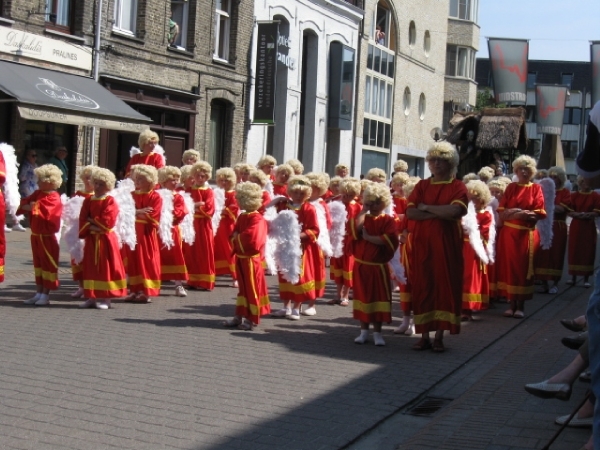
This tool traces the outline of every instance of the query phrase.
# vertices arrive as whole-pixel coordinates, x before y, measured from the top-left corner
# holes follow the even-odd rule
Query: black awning
[[[91,78],[25,65],[0,60],[0,90],[16,101],[21,116],[25,119],[94,126],[105,128],[136,132],[147,128],[152,120],[139,113]]]

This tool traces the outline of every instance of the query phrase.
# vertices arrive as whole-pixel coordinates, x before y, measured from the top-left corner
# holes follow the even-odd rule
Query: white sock
[[[373,334],[374,342],[376,346],[385,346],[385,342],[382,336],[381,332],[374,332]]]
[[[410,323],[410,316],[409,314],[405,314],[403,317],[402,321],[402,325],[409,325]]]
[[[291,314],[294,315],[300,315],[300,310],[298,309],[292,309]]]
[[[364,344],[368,339],[368,330],[361,329],[361,331],[360,335],[356,338],[355,338],[354,342],[358,344]]]
[[[48,300],[49,298],[49,294],[40,294],[40,296],[39,300]]]
[[[34,297],[32,298],[36,298],[34,299],[39,300],[41,298],[42,294],[43,293],[36,293]]]

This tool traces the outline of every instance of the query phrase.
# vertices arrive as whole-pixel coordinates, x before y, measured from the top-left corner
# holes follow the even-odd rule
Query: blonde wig
[[[309,198],[312,193],[311,181],[305,176],[301,175],[294,175],[288,180],[287,187],[287,191],[290,192],[297,191],[301,191],[305,193]]]
[[[93,172],[97,167],[98,166],[88,165],[84,167],[83,167],[80,172],[79,177],[82,181],[85,177],[91,179]]]
[[[204,173],[207,177],[209,180],[212,176],[212,167],[208,162],[204,161],[199,161],[192,166],[192,174],[194,177],[197,173],[201,172]]]
[[[514,174],[516,174],[519,168],[525,168],[529,171],[530,179],[536,174],[537,169],[536,168],[536,163],[535,159],[527,155],[521,155],[513,161],[512,165]]]
[[[158,173],[157,169],[153,166],[143,164],[139,164],[134,166],[135,167],[135,171],[132,170],[136,177],[142,177],[154,187],[158,182]]]
[[[474,197],[481,201],[484,207],[489,204],[492,197],[490,190],[488,186],[484,181],[478,180],[471,180],[466,185],[467,191]]]
[[[58,189],[62,184],[62,173],[60,169],[56,166],[52,164],[46,164],[41,166],[34,169],[35,176],[36,176],[39,182],[49,183],[52,185],[52,189]]]
[[[373,183],[373,182],[367,179],[367,178],[363,178],[365,179],[360,180],[361,188],[361,195],[369,184]]]
[[[255,169],[250,172],[249,177],[249,181],[251,181],[257,184],[262,188],[266,186],[270,179],[263,171],[258,169]]]
[[[189,149],[185,151],[184,151],[182,155],[182,163],[186,165],[192,165],[200,160],[200,153],[197,151],[193,149]],[[190,158],[195,160],[193,162],[189,162]]]
[[[226,186],[222,186],[223,188],[228,190],[233,188],[237,180],[236,172],[231,168],[225,167],[217,170],[215,176],[218,186],[219,182],[228,185]]]
[[[505,179],[497,178],[498,179],[493,179],[488,182],[487,184],[489,189],[495,188],[496,189],[501,190],[499,191],[504,192],[509,183],[507,183]]]
[[[109,191],[113,190],[116,182],[116,178],[114,174],[108,169],[96,167],[95,168],[92,173],[91,178],[93,182],[98,181],[104,182]]]
[[[277,163],[276,159],[273,156],[269,155],[265,155],[261,157],[256,165],[256,167],[260,169],[261,168],[265,166],[271,165],[275,166]]]
[[[318,191],[318,196],[320,197],[324,195],[327,191],[329,186],[329,178],[326,174],[320,173],[311,172],[305,175],[309,180],[311,184],[312,189]]]
[[[147,143],[152,142],[159,143],[159,137],[157,133],[149,129],[146,129],[140,133],[138,140],[138,145],[141,151],[143,148]]]
[[[495,175],[495,170],[488,166],[484,166],[486,167],[482,167],[478,173],[479,179],[484,182],[487,182],[492,179]]]
[[[294,168],[290,165],[286,163],[287,164],[282,164],[276,167],[275,172],[275,176],[276,176],[281,173],[287,173],[288,177],[290,177],[295,174],[294,173]]]
[[[469,182],[469,181],[478,180],[479,178],[479,176],[477,174],[473,173],[467,173],[467,174],[463,176],[462,180],[465,184]]]
[[[566,172],[562,167],[554,166],[555,167],[551,167],[548,171],[548,175],[549,177],[554,176],[560,181],[560,185],[557,185],[557,189],[559,189],[563,188],[566,182],[567,178]]]
[[[180,168],[181,176],[180,175],[180,180],[183,184],[186,180],[193,176],[192,171],[193,166],[191,165],[185,165]]]
[[[339,176],[335,176],[331,178],[329,183],[329,187],[331,190],[338,189],[339,189],[343,178]]]
[[[408,163],[405,161],[401,159],[400,159],[396,161],[393,166],[394,172],[405,172],[405,174],[408,170]]]
[[[304,171],[304,167],[302,163],[299,160],[295,159],[291,159],[285,163],[291,166],[293,170],[295,175],[302,175]]]
[[[392,187],[397,186],[402,186],[408,182],[409,182],[410,176],[405,172],[396,172],[393,176],[391,182]]]
[[[166,166],[159,169],[158,172],[158,183],[162,184],[170,180],[181,179],[181,170],[174,166]]]
[[[389,206],[392,200],[390,192],[388,187],[383,184],[379,183],[370,183],[365,189],[363,193],[363,204],[365,204],[379,201],[383,203],[385,207]]]
[[[412,193],[414,189],[420,180],[421,179],[416,179],[412,178],[405,184],[404,184],[402,189],[405,197],[408,198]]]
[[[350,195],[354,197],[359,196],[362,190],[362,185],[361,180],[355,179],[357,178],[345,178],[341,180],[340,187],[340,193]]]
[[[439,141],[432,145],[429,149],[426,156],[426,161],[430,161],[432,159],[437,158],[445,160],[449,162],[451,167],[451,172],[454,176],[459,163],[459,155],[454,146],[448,142],[444,141]]]
[[[366,173],[365,178],[370,181],[380,183],[385,183],[386,181],[387,176],[384,170],[383,170],[379,168],[372,168]]]
[[[344,170],[345,171],[349,174],[349,170],[350,170],[348,165],[343,163],[340,163],[336,165],[334,171],[335,174],[338,175],[340,171]],[[341,176],[340,174],[339,176]]]
[[[258,184],[250,182],[240,182],[235,188],[236,198],[241,209],[247,212],[252,212],[258,210],[262,205],[262,188]]]

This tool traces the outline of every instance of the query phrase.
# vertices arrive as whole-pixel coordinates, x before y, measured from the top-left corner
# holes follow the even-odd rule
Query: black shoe
[[[581,332],[586,328],[586,325],[581,325],[577,324],[574,320],[570,319],[561,319],[560,322],[563,326],[571,331],[580,333]]]
[[[570,349],[577,350],[586,342],[588,334],[587,332],[583,332],[576,336],[571,336],[562,338],[561,343],[565,346]]]

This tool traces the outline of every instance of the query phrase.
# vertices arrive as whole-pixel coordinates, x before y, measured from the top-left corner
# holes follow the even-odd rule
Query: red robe
[[[232,239],[232,244],[236,257],[235,261],[238,284],[239,284],[235,315],[245,318],[255,324],[259,324],[261,316],[270,313],[270,303],[264,269],[262,262],[264,258],[264,252],[267,236],[267,222],[259,212],[241,213],[237,220],[234,231],[238,235]]]
[[[414,226],[412,256],[412,266],[410,270],[412,303],[414,314],[415,332],[420,333],[441,330],[449,330],[452,335],[460,332],[461,316],[463,264],[462,252],[463,236],[460,220],[453,221],[438,219],[415,221]],[[416,207],[422,203],[429,205],[459,205],[466,214],[467,208],[467,192],[464,183],[454,179],[447,182],[433,182],[430,178],[419,182],[408,199],[407,209]]]
[[[390,271],[387,264],[393,256],[398,246],[397,225],[395,219],[386,214],[374,215],[366,214],[364,224],[364,229],[369,235],[381,238],[385,241],[384,245],[373,244],[363,238],[362,233],[358,233],[356,229],[356,218],[350,222],[350,237],[352,241],[352,250],[354,257],[353,284],[353,318],[365,323],[382,322],[391,323],[391,309],[392,293]]]
[[[125,173],[125,177],[129,176],[131,169],[132,165],[143,164],[152,166],[158,169],[163,168],[165,164],[162,156],[157,153],[152,152],[147,155],[140,153],[133,155],[129,161],[126,167]]]
[[[196,208],[194,216],[195,240],[193,246],[185,246],[185,258],[187,265],[189,277],[188,284],[193,287],[208,290],[214,289],[215,279],[214,248],[213,250],[214,238],[212,223],[212,217],[215,211],[214,194],[211,188],[203,186],[199,187],[195,186],[190,191],[194,203],[200,202],[204,202],[204,205]]]
[[[6,216],[4,195],[0,194],[0,282],[4,281],[5,264],[6,244],[5,233],[4,229],[6,222]],[[0,189],[2,188],[5,182],[6,178],[6,170],[5,161],[2,152],[0,152]]]
[[[284,202],[279,203],[279,211],[287,209],[295,211],[298,217],[298,221],[301,227],[301,232],[305,233],[306,237],[301,240],[302,251],[300,279],[297,283],[293,284],[288,281],[280,274],[278,276],[279,283],[280,299],[284,301],[290,300],[296,302],[300,302],[310,300],[315,300],[317,296],[315,281],[314,265],[312,262],[320,250],[317,241],[320,232],[318,222],[316,211],[313,205],[308,202],[296,207]]]
[[[232,245],[230,239],[235,227],[237,217],[239,213],[239,207],[235,195],[235,190],[225,192],[225,201],[217,231],[214,237],[214,257],[215,271],[216,275],[231,275],[234,280],[236,279],[235,258]]]
[[[393,199],[394,207],[394,213],[399,216],[400,216],[404,215],[407,207],[407,203],[408,203],[406,198],[397,194],[393,194],[392,199]]]
[[[177,192],[173,192],[173,225],[171,229],[173,240],[173,246],[169,249],[163,244],[159,235],[159,242],[161,266],[161,281],[174,281],[179,280],[188,281],[188,274],[183,252],[181,232],[179,226],[184,219],[188,212],[183,196]]]
[[[264,216],[266,209],[267,205],[271,202],[271,196],[269,192],[263,189],[262,194],[262,205],[258,210],[259,213]]]
[[[161,269],[158,230],[162,205],[162,199],[156,191],[152,190],[148,192],[136,191],[132,192],[136,210],[150,206],[154,210],[143,217],[137,215],[135,224],[137,243],[135,249],[131,250],[128,246],[124,246],[128,255],[127,269],[131,293],[142,292],[147,296],[154,296],[159,295],[161,286]]]
[[[285,184],[281,184],[273,182],[273,195],[276,196],[286,196],[287,198],[287,185]]]
[[[82,270],[81,275],[84,291],[84,298],[112,298],[127,296],[127,283],[125,271],[122,260],[117,237],[113,230],[119,211],[118,206],[112,196],[105,196],[101,198],[90,196],[85,199],[81,209],[79,220],[79,238],[85,240],[84,253],[81,264]],[[91,231],[89,219],[93,219],[95,225],[99,227],[102,231]]]
[[[464,273],[463,282],[462,308],[473,310],[486,310],[489,306],[489,282],[487,269],[488,265],[483,263],[473,248],[470,238],[465,232],[463,246]],[[489,232],[492,221],[492,216],[490,212],[483,210],[476,213],[476,217],[479,228],[479,234],[485,248],[489,238]]]
[[[30,212],[21,209],[17,209],[17,214],[29,214],[31,233],[31,244],[36,285],[51,290],[55,290],[59,288],[58,272],[59,254],[60,250],[56,235],[60,228],[60,220],[62,212],[62,205],[59,192],[53,191],[45,192],[37,189],[32,195],[21,200],[21,206],[33,204]]]
[[[317,299],[325,295],[325,288],[327,279],[324,254],[321,248],[319,246],[318,252],[313,253],[313,261],[315,277],[315,286]],[[324,210],[327,229],[330,230],[332,225],[332,221],[328,205],[323,199],[319,199],[319,203]]]
[[[582,219],[572,218],[570,225],[568,243],[568,273],[572,276],[589,276],[593,275],[596,252],[597,232],[594,218],[588,219]],[[580,192],[573,192],[571,195],[571,204],[575,212],[594,212],[600,214],[600,195],[596,192],[592,191],[588,193]]]
[[[568,212],[572,211],[571,198],[571,194],[568,189],[563,188],[556,191],[554,205],[565,207],[565,212],[559,214],[555,212],[552,225],[553,235],[552,243],[550,249],[545,250],[540,248],[536,254],[535,265],[535,279],[546,280],[559,281],[562,276],[567,244],[567,232],[566,217]]]
[[[336,284],[346,286],[352,288],[353,284],[353,276],[354,256],[352,255],[351,244],[352,240],[350,236],[350,224],[353,220],[360,212],[362,208],[356,201],[352,200],[349,204],[344,203],[347,212],[346,225],[346,234],[344,237],[344,243],[343,245],[344,251],[343,255],[337,258],[331,258],[330,263],[330,279],[334,280]]]
[[[534,291],[534,263],[535,253],[539,245],[539,235],[535,231],[535,223],[521,220],[505,220],[499,233],[496,257],[497,283],[498,296],[505,297],[510,301],[519,301],[532,299]],[[505,209],[518,208],[537,212],[541,218],[546,216],[543,193],[540,185],[533,183],[522,185],[515,181],[507,186],[505,193],[499,204],[498,213],[502,214]]]
[[[406,283],[400,283],[400,301],[401,309],[404,314],[410,314],[412,310],[412,293],[411,277],[412,265],[413,235],[416,221],[408,220],[405,216],[400,226],[400,233],[406,231],[406,241],[400,244],[401,262],[405,270]]]
[[[72,258],[71,261],[72,279],[75,281],[83,281],[83,269],[82,264],[76,264]],[[72,196],[74,197],[76,196],[85,198],[89,198],[95,195],[93,191],[88,193],[82,191],[78,191]]]

